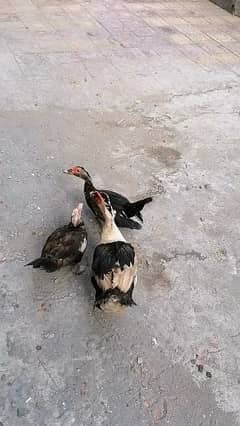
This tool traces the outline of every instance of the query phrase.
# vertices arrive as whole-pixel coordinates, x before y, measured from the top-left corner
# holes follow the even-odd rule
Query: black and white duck
[[[116,192],[108,190],[97,190],[94,185],[91,177],[84,167],[80,166],[74,166],[64,171],[64,173],[78,177],[85,181],[84,186],[84,192],[86,201],[88,205],[95,215],[98,217],[98,210],[95,205],[95,200],[89,195],[93,191],[97,191],[101,193],[103,192],[109,196],[111,204],[116,213],[115,218],[116,226],[134,229],[140,229],[141,225],[136,221],[130,218],[136,216],[142,223],[143,221],[141,212],[144,206],[152,201],[152,197],[148,197],[135,202],[131,202],[124,196]]]
[[[99,244],[95,248],[92,265],[92,282],[96,292],[96,300],[95,305],[99,308],[105,311],[118,311],[121,307],[135,305],[135,303],[132,297],[134,288],[137,282],[137,260],[134,248],[131,244],[126,241],[114,220],[114,212],[108,194],[106,194],[95,191],[90,193],[90,197],[94,200],[95,205],[99,212],[98,216],[101,222],[101,235]]]

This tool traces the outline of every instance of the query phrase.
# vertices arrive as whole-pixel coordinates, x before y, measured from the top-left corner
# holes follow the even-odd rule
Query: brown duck
[[[42,268],[49,272],[53,272],[62,267],[62,266],[79,264],[87,247],[87,233],[81,217],[83,204],[81,203],[73,210],[70,223],[55,230],[48,238],[42,250],[41,256],[24,266],[33,266],[33,268]]]

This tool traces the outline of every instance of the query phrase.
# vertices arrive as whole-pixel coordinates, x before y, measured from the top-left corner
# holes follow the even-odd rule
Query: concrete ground
[[[240,206],[239,188],[240,124],[240,20],[206,0],[193,1],[33,0],[0,0],[0,108],[1,204],[0,265],[1,269],[0,352],[0,426],[60,426],[81,425],[128,426],[132,425],[211,426],[232,426],[240,424],[240,247],[239,228]],[[139,279],[134,298],[139,305],[118,316],[112,316],[93,311],[94,292],[91,286],[89,267],[79,278],[68,269],[51,274],[24,268],[25,263],[38,256],[48,234],[58,226],[67,222],[73,207],[83,197],[81,180],[62,174],[61,170],[74,164],[86,166],[97,185],[117,190],[134,199],[152,194],[155,201],[144,209],[144,228],[140,231],[124,230],[124,236],[136,246],[139,258]],[[93,247],[99,239],[98,227],[86,206],[84,215],[89,234],[89,246],[84,263],[90,265]]]

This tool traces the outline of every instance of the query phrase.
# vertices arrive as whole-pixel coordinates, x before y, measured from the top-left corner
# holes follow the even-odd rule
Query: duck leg
[[[87,265],[83,265],[79,263],[72,268],[72,272],[76,275],[81,275],[85,272],[88,267]]]
[[[103,296],[103,292],[102,289],[99,288],[96,280],[94,276],[92,276],[91,279],[92,284],[96,292],[95,297],[95,302],[94,306],[99,308],[100,309],[101,309],[100,304],[100,300],[101,300]]]

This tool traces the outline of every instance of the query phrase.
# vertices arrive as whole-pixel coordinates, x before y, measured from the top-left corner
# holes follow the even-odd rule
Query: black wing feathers
[[[120,267],[122,271],[125,266],[129,266],[134,263],[135,255],[134,249],[129,243],[123,242],[112,242],[114,243],[101,244],[97,246],[94,252],[93,259],[93,263],[92,268],[96,276],[103,280],[105,274],[108,274],[115,267]]]
[[[119,212],[121,213],[117,213],[115,217],[115,222],[118,227],[134,229],[141,229],[142,226],[137,222],[131,219],[124,215],[123,216],[123,212]]]
[[[141,213],[140,213],[144,206],[146,204],[152,201],[152,197],[145,198],[136,202],[132,203],[123,195],[109,190],[97,189],[101,194],[105,193],[109,196],[112,207],[116,212],[115,223],[120,227],[134,229],[141,229],[141,225],[137,222],[129,218],[136,216],[143,223],[143,219]],[[84,186],[84,191],[86,200],[88,205],[91,209],[96,217],[101,220],[102,218],[96,205],[94,200],[90,196],[90,192],[96,190],[92,183],[87,181]]]
[[[113,191],[107,190],[105,190],[101,189],[100,192],[104,192],[105,193],[109,196],[111,204],[114,209],[117,207],[119,209],[123,208],[129,201],[126,197],[120,194]]]

